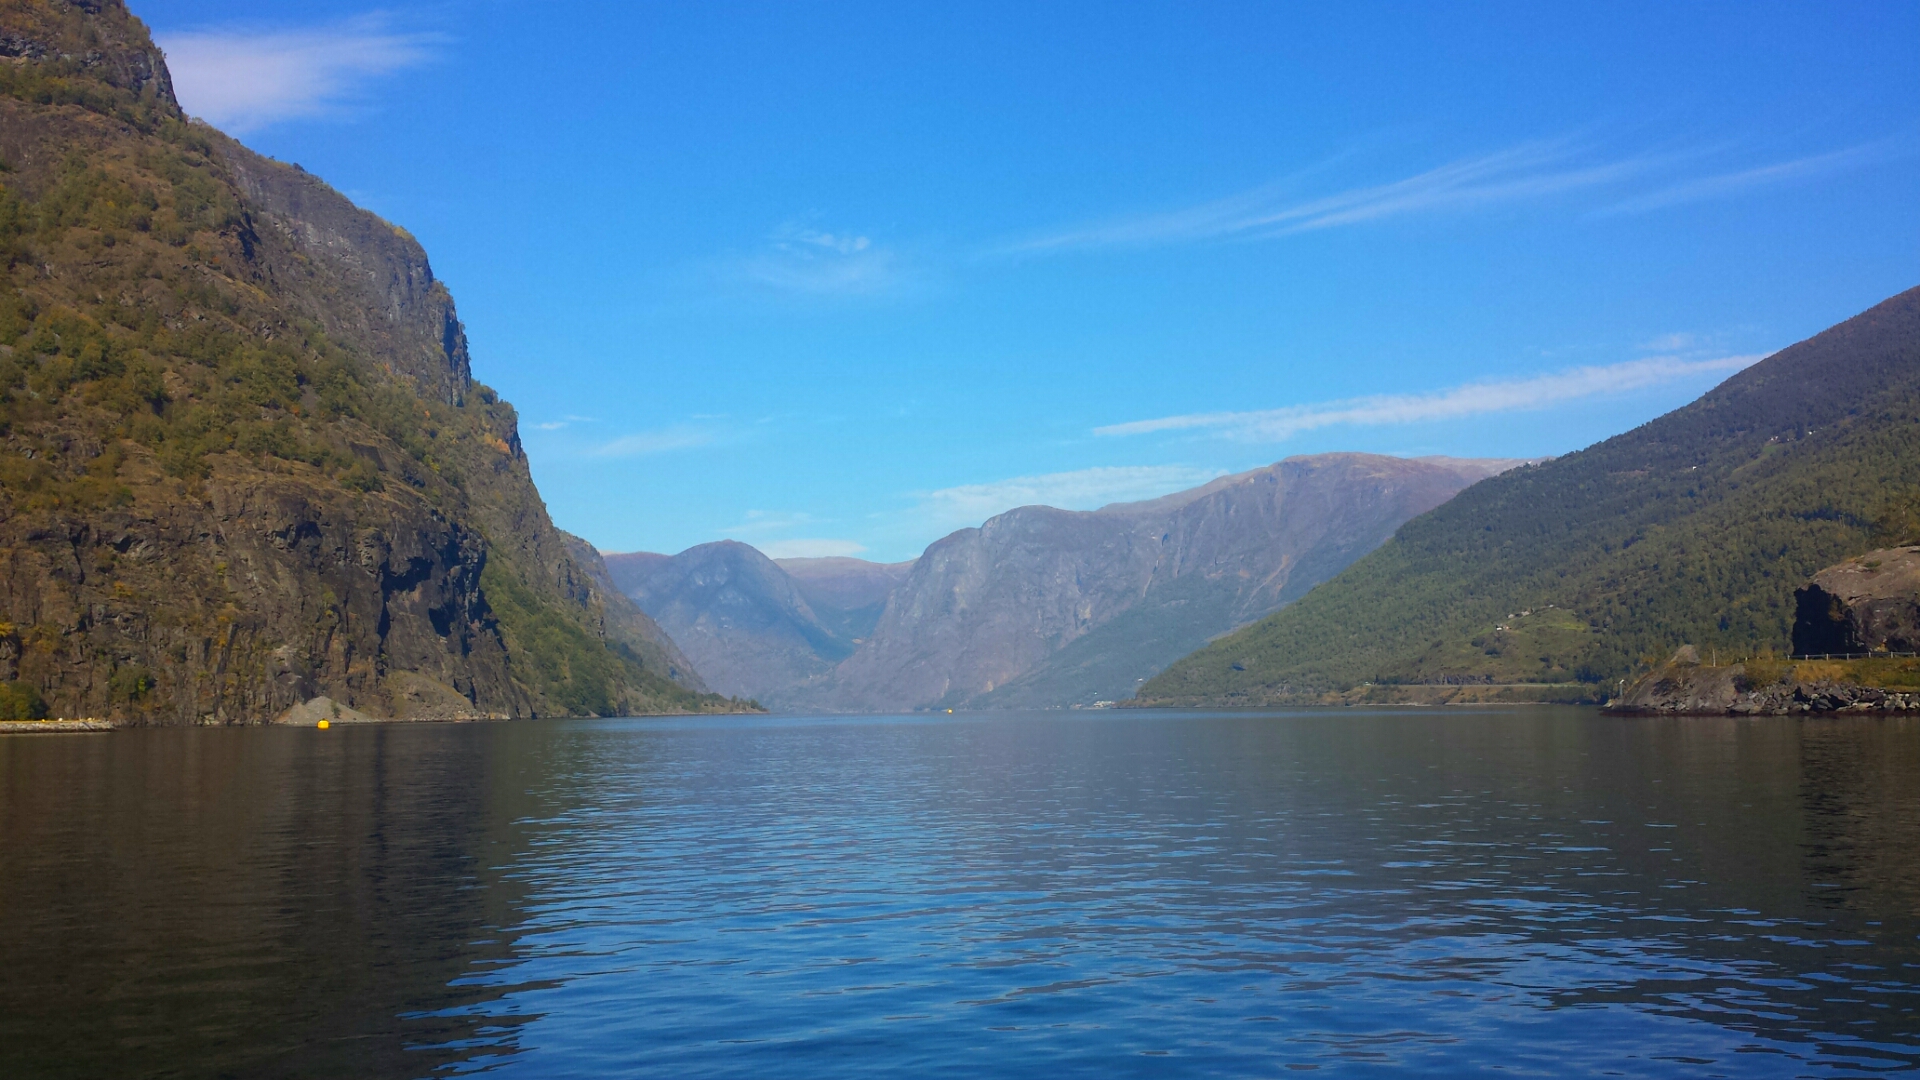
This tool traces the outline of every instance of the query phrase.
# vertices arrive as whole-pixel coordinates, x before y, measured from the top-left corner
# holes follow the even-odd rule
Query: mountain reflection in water
[[[1439,1075],[1495,1068],[1548,1075],[1850,1076],[1920,1068],[1920,724],[1906,720],[1620,720],[1577,708],[1480,712],[1107,713],[914,718],[620,720],[296,730],[163,730],[0,739],[0,1073],[10,1076],[419,1076],[485,1070],[512,1076],[1233,1076],[1306,1068],[1352,1075]]]

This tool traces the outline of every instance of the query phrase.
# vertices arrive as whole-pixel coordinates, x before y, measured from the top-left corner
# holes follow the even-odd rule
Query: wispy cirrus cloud
[[[1601,214],[1629,214],[1649,211],[1680,204],[1730,196],[1755,188],[1820,178],[1896,156],[1901,152],[1898,144],[1884,140],[1758,167],[1683,180],[1652,192],[1630,198],[1601,210]]]
[[[1202,484],[1227,473],[1223,470],[1180,465],[1095,467],[1073,471],[1015,477],[993,482],[963,485],[919,493],[914,516],[919,524],[943,533],[954,529],[978,525],[987,519],[1019,506],[1042,505],[1085,511],[1110,503],[1151,499]]]
[[[1581,162],[1581,148],[1569,139],[1525,143],[1489,154],[1458,160],[1397,180],[1316,196],[1302,196],[1292,184],[1272,185],[1175,211],[1133,217],[1047,233],[1006,245],[1008,253],[1033,253],[1116,246],[1149,246],[1211,240],[1269,238],[1422,212],[1464,208],[1532,199],[1615,183],[1648,172],[1664,160],[1658,156],[1641,156],[1601,162]]]
[[[911,275],[898,253],[863,234],[827,231],[789,222],[773,232],[763,250],[733,261],[732,272],[746,283],[787,295],[809,297],[853,297],[895,293],[908,284]]]
[[[805,511],[776,511],[748,509],[740,522],[724,531],[729,536],[751,536],[812,526],[819,520]]]
[[[1522,379],[1478,382],[1423,394],[1381,395],[1275,409],[1186,414],[1109,425],[1093,429],[1098,436],[1129,436],[1171,431],[1200,430],[1246,442],[1280,442],[1304,432],[1340,425],[1379,426],[1453,420],[1494,413],[1539,409],[1584,398],[1631,391],[1708,375],[1726,375],[1763,359],[1758,354],[1700,359],[1649,357],[1610,365],[1581,367]]]
[[[1736,171],[1691,177],[1684,173],[1718,150],[1654,151],[1605,157],[1583,140],[1569,138],[1528,142],[1483,155],[1459,159],[1399,179],[1315,195],[1304,192],[1301,178],[1166,212],[1128,216],[1091,224],[1050,230],[992,247],[991,255],[1044,254],[1103,248],[1149,247],[1198,242],[1269,239],[1414,215],[1506,206],[1576,193],[1604,194],[1615,201],[1601,213],[1633,213],[1696,200],[1730,196],[1757,187],[1836,173],[1891,156],[1893,143],[1884,141]]]
[[[802,538],[766,542],[754,545],[767,557],[775,559],[842,557],[854,557],[865,553],[870,549],[854,540],[822,538]]]
[[[375,80],[430,61],[441,35],[397,30],[386,16],[376,14],[324,26],[297,28],[217,28],[159,33],[155,38],[165,53],[177,95],[186,111],[230,132],[249,132],[281,121],[334,115],[362,101]]]
[[[610,458],[646,456],[713,445],[720,440],[720,433],[712,428],[692,425],[677,425],[671,427],[649,431],[632,433],[614,438],[587,451],[588,456]]]
[[[1641,348],[1645,351],[1665,355],[1672,355],[1697,349],[1705,343],[1703,336],[1692,332],[1680,331],[1659,335],[1643,344]]]
[[[817,528],[824,523],[813,515],[803,511],[776,511],[748,509],[739,523],[721,533],[725,538],[745,540],[770,558],[815,558],[835,556],[858,556],[869,549],[858,541],[841,538],[809,537],[764,538],[769,534]]]
[[[598,422],[596,418],[576,415],[568,415],[559,420],[538,423],[533,426],[538,430],[545,431],[556,431],[565,429],[577,424]]]

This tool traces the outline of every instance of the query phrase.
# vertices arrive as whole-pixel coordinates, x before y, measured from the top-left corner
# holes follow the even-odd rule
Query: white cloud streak
[[[868,548],[853,540],[818,538],[805,538],[774,541],[756,545],[760,551],[768,557],[774,559],[841,557],[853,557],[866,553]]]
[[[565,429],[577,423],[593,423],[597,422],[596,418],[574,415],[570,415],[558,420],[539,423],[533,426],[537,429],[543,431],[555,431]]]
[[[1512,202],[1615,183],[1646,173],[1663,159],[1647,156],[1596,164],[1575,164],[1575,147],[1567,141],[1530,142],[1488,155],[1456,161],[1403,179],[1312,198],[1293,197],[1282,187],[1262,188],[1182,210],[1056,232],[1009,245],[1008,253],[1028,253],[1117,246],[1149,246],[1221,239],[1261,239],[1354,224],[1407,214]]]
[[[1213,241],[1273,239],[1311,231],[1351,226],[1397,217],[1509,205],[1577,192],[1613,189],[1658,184],[1658,189],[1617,202],[1601,213],[1635,213],[1683,202],[1730,196],[1756,187],[1835,173],[1889,156],[1891,144],[1885,141],[1725,174],[1677,181],[1671,176],[1678,165],[1701,158],[1703,151],[1649,153],[1596,161],[1586,147],[1571,138],[1525,143],[1486,155],[1461,159],[1391,182],[1355,187],[1328,195],[1302,196],[1296,191],[1297,181],[1271,185],[1172,212],[1134,216],[1091,225],[1057,230],[999,246],[991,253],[1003,255],[1040,254],[1117,247],[1147,247]]]
[[[177,95],[186,111],[230,132],[246,132],[287,120],[329,116],[363,99],[373,81],[429,61],[438,35],[394,31],[382,17],[370,16],[326,27],[275,30],[213,29],[158,34],[157,40],[165,53]]]
[[[771,511],[750,509],[745,512],[743,522],[726,531],[729,536],[760,534],[789,530],[814,524],[816,520],[812,515],[802,511]]]
[[[1179,465],[1098,467],[1066,472],[1018,477],[987,483],[956,486],[920,494],[917,515],[926,526],[943,532],[978,524],[995,515],[1020,506],[1045,505],[1064,509],[1087,510],[1111,503],[1150,499],[1209,482],[1227,471]]]
[[[896,252],[875,244],[869,236],[832,233],[790,223],[773,232],[766,250],[735,262],[736,275],[749,283],[784,294],[812,297],[845,297],[882,295],[897,291],[908,279],[906,268]]]
[[[1700,359],[1652,357],[1610,365],[1582,367],[1523,379],[1474,383],[1424,394],[1384,395],[1269,410],[1188,414],[1103,426],[1093,430],[1099,436],[1129,436],[1171,431],[1202,430],[1246,442],[1280,442],[1304,432],[1340,425],[1377,426],[1453,420],[1486,414],[1543,408],[1584,398],[1631,391],[1705,375],[1723,375],[1743,369],[1762,358],[1756,355]]]
[[[1601,214],[1628,214],[1645,212],[1680,204],[1730,196],[1757,187],[1812,179],[1837,173],[1884,158],[1893,148],[1888,142],[1877,142],[1760,167],[1684,181],[1654,192],[1626,200],[1603,210]]]

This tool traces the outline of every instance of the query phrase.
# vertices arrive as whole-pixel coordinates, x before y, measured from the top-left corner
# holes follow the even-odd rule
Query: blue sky
[[[267,153],[302,165],[421,238],[468,324],[476,373],[518,406],[535,476],[557,523],[608,550],[669,551],[729,536],[773,552],[909,559],[938,536],[1024,502],[1090,508],[1315,451],[1536,456],[1575,450],[1678,406],[1754,360],[1920,281],[1920,0],[1808,4],[677,4],[445,0],[367,4],[223,0],[133,0],[168,51],[185,106]]]

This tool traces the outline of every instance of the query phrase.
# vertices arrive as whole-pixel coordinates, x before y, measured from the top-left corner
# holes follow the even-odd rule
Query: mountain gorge
[[[1387,700],[1421,686],[1500,684],[1597,697],[1686,643],[1727,657],[1788,650],[1798,590],[1820,569],[1871,549],[1915,541],[1920,525],[1920,291],[1915,288],[1754,365],[1683,408],[1580,452],[1490,479],[1404,527],[1394,539],[1288,608],[1181,661],[1140,689],[1141,704],[1210,705],[1297,703],[1358,691]]]
[[[811,712],[1066,706],[1127,697],[1147,677],[1214,637],[1287,604],[1385,540],[1407,519],[1439,505],[1470,484],[1519,463],[1332,454],[1295,458],[1155,500],[1083,511],[1022,507],[937,541],[915,562],[884,566],[852,560],[770,560],[745,544],[705,544],[678,555],[609,555],[615,581],[663,626],[719,691],[751,696],[773,708]]]
[[[651,621],[597,575],[578,543],[555,528],[532,484],[512,408],[471,377],[465,331],[419,244],[295,166],[274,162],[183,116],[147,30],[116,0],[3,0],[0,12],[0,448],[0,679],[35,710],[152,723],[260,722],[320,694],[373,715],[415,717],[519,716],[722,709]]]
[[[607,555],[614,582],[660,624],[696,666],[722,692],[767,703],[789,704],[795,692],[827,676],[836,664],[853,653],[876,622],[890,592],[910,564],[883,565],[848,558],[773,560],[743,542],[722,541],[694,547],[675,556],[641,553]]]

